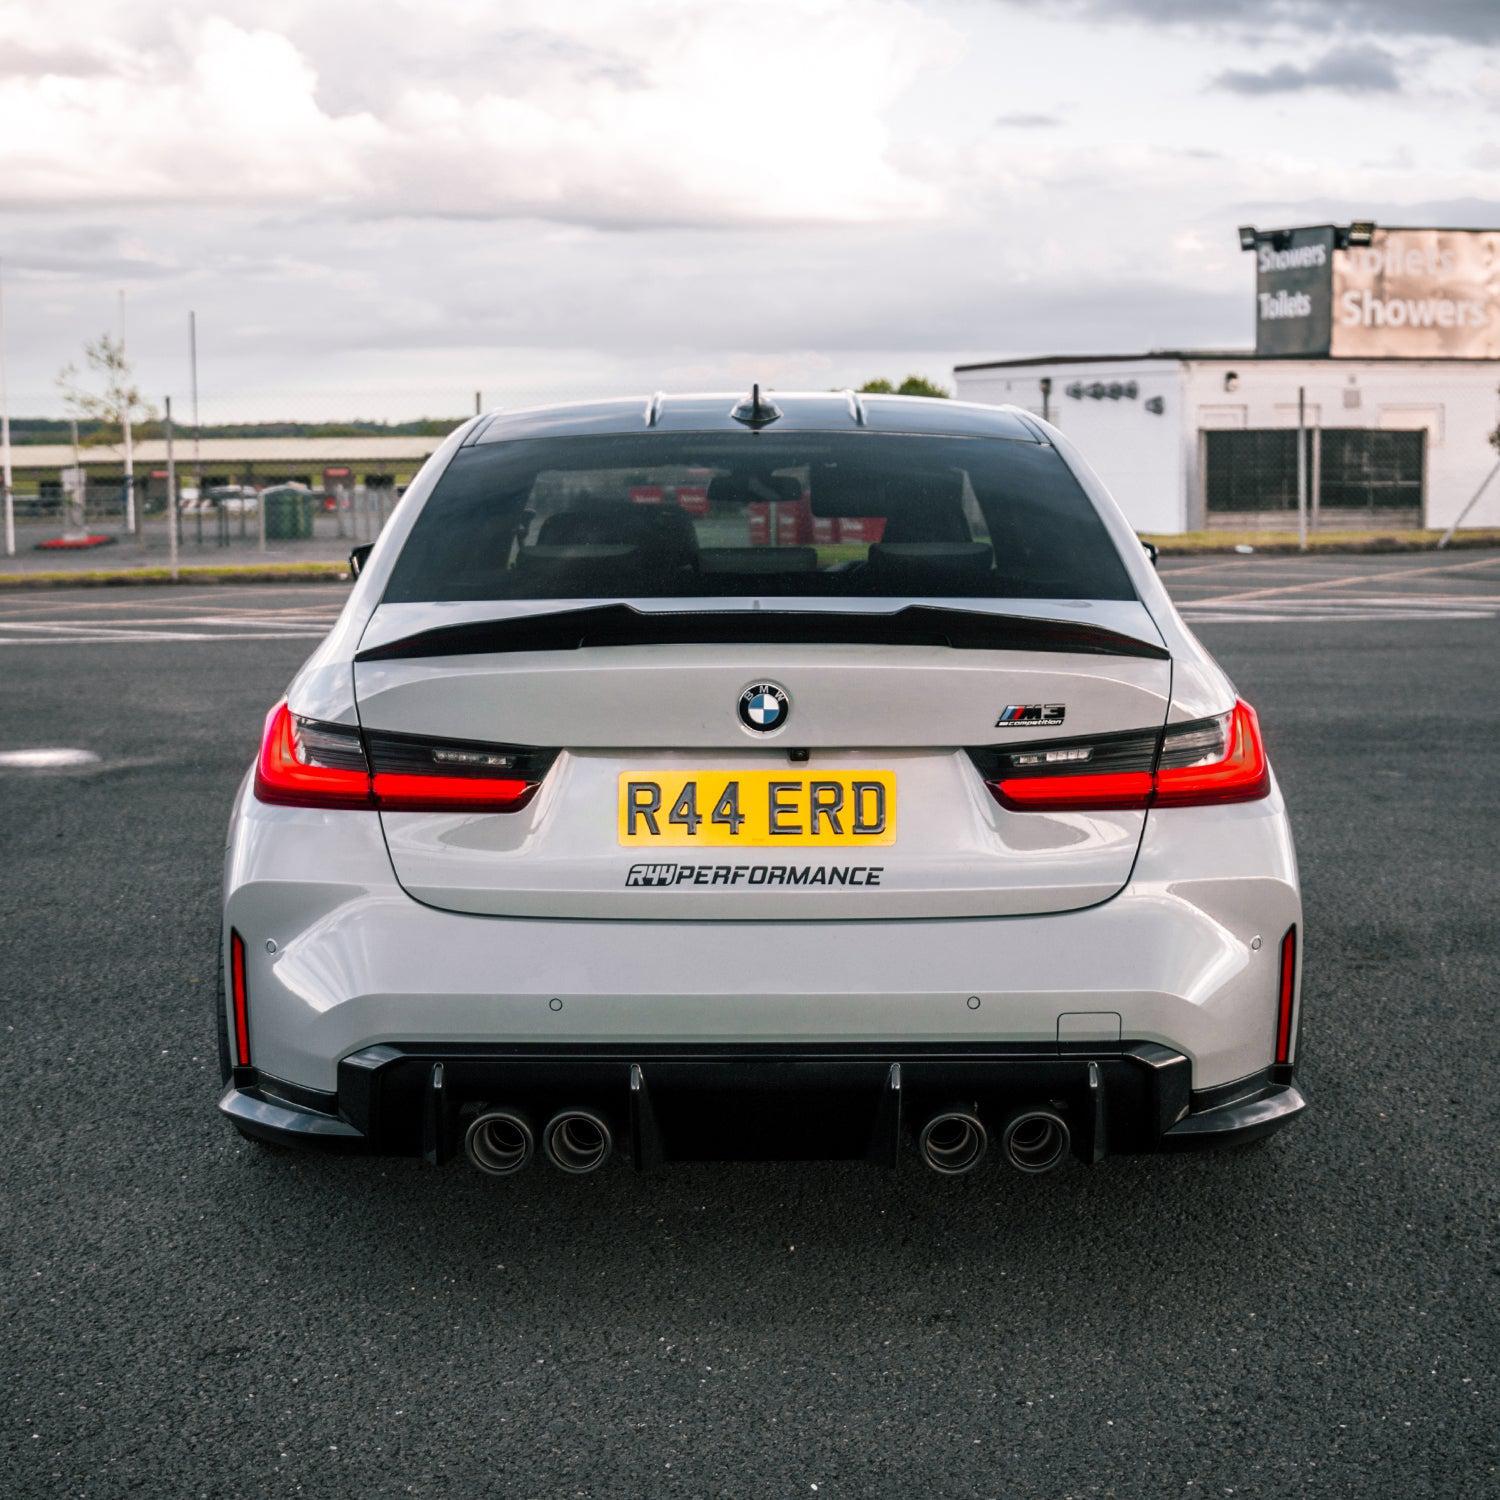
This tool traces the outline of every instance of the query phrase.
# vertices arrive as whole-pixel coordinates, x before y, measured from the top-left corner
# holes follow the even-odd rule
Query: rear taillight
[[[1270,774],[1255,712],[1248,704],[1239,699],[1230,713],[1196,726],[1171,727],[1166,732],[1156,777],[1155,806],[1182,806],[1249,801],[1265,797],[1270,791]]]
[[[554,752],[446,741],[427,741],[415,736],[361,733],[357,727],[310,720],[294,714],[283,701],[268,716],[254,783],[255,797],[265,803],[322,808],[359,808],[398,811],[511,812],[526,806],[554,756]]]
[[[1287,1064],[1290,1060],[1295,989],[1297,949],[1297,931],[1294,925],[1286,933],[1282,941],[1280,957],[1278,1008],[1274,1060],[1277,1064]]]
[[[237,931],[230,930],[230,967],[236,1053],[239,1067],[249,1067],[251,1062],[248,1029],[248,998],[244,941]]]
[[[369,807],[373,805],[368,767],[358,730],[347,726],[318,723],[293,715],[283,700],[267,716],[254,785],[255,797],[264,803],[317,807]]]
[[[1256,800],[1269,794],[1270,774],[1254,710],[1239,699],[1231,711],[1212,718],[1150,731],[1104,736],[1091,741],[1036,743],[1009,751],[971,752],[996,800],[1012,810],[1065,811],[1195,806]]]

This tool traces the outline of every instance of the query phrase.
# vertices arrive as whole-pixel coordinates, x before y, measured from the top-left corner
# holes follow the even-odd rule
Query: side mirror
[[[373,548],[373,542],[354,547],[349,554],[349,565],[352,579],[358,578]]]
[[[1153,567],[1158,566],[1159,550],[1156,544],[1141,538],[1141,544]],[[368,548],[356,550],[368,551]]]

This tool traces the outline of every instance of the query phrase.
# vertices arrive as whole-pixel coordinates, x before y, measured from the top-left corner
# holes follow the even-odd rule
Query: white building
[[[1053,421],[1077,443],[1139,531],[1170,534],[1216,527],[1256,529],[1297,525],[1297,433],[1301,398],[1307,492],[1312,525],[1447,528],[1488,480],[1464,527],[1500,527],[1500,454],[1488,439],[1500,424],[1500,359],[1267,358],[1248,351],[1161,350],[1138,355],[1052,356],[961,365],[955,369],[956,394],[963,400],[1015,404]]]

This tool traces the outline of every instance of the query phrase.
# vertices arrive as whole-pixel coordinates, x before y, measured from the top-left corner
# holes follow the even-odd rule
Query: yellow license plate
[[[882,846],[896,842],[895,774],[889,771],[753,771],[624,772],[619,775],[618,836],[620,844],[684,847]]]

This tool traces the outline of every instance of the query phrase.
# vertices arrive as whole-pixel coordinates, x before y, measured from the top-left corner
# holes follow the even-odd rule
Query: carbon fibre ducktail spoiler
[[[620,603],[436,627],[357,652],[356,662],[483,654],[553,651],[648,645],[735,644],[764,645],[799,644],[945,646],[953,649],[1052,652],[1167,660],[1170,653],[1162,646],[1089,623],[914,604],[889,613],[806,610],[735,610],[645,611]]]

